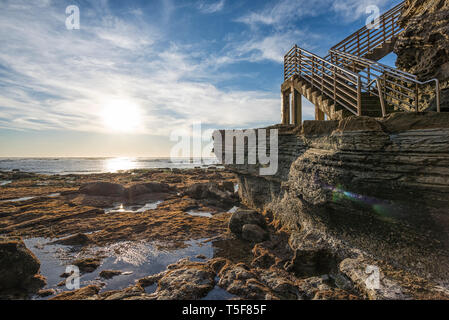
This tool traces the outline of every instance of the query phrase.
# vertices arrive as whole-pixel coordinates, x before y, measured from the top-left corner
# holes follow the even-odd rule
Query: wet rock
[[[316,291],[315,295],[312,300],[359,300],[360,298],[344,290],[336,288],[333,289],[329,290]]]
[[[163,272],[155,275],[151,275],[140,279],[136,281],[136,285],[140,286],[144,288],[145,288],[152,285],[156,283],[164,276],[166,272]]]
[[[229,221],[229,228],[231,232],[239,238],[243,238],[243,227],[246,225],[255,225],[266,231],[267,227],[264,217],[255,211],[249,210],[243,210],[241,209],[233,213]],[[248,236],[253,232],[257,234],[259,230],[253,227],[246,227]]]
[[[206,203],[219,207],[231,207],[238,203],[238,198],[234,194],[234,192],[228,191],[226,187],[215,182],[210,182],[208,183],[200,183],[194,184],[190,186],[184,191],[184,195],[191,197],[192,199],[201,200]]]
[[[45,278],[38,274],[40,267],[40,262],[32,252],[27,248],[22,240],[0,239],[0,291],[13,292],[25,292],[34,293],[46,284]]]
[[[96,285],[91,285],[84,287],[77,290],[64,292],[59,294],[54,297],[50,298],[50,300],[86,300],[94,298],[98,297],[97,296],[97,295],[101,289],[101,287]]]
[[[199,299],[207,295],[208,292],[214,288],[215,284],[215,272],[204,263],[191,263],[183,260],[181,263],[171,266],[170,270],[159,280],[157,290],[155,294],[158,300],[192,300]]]
[[[195,258],[203,260],[207,259],[208,258],[204,255],[197,255]]]
[[[25,179],[34,177],[35,175],[36,174],[32,173],[16,171],[17,172],[13,172],[13,174],[9,177],[13,180]]]
[[[66,285],[66,280],[64,280],[60,281],[57,285],[58,287],[62,287]]]
[[[296,275],[300,277],[308,276],[309,277],[313,276],[317,276],[329,273],[337,269],[337,263],[336,259],[328,250],[317,247],[318,248],[304,249],[299,249],[295,250],[294,256],[290,262],[286,263],[285,268],[287,271],[292,272]]]
[[[264,299],[267,295],[271,294],[269,288],[259,281],[255,273],[251,271],[249,267],[242,263],[234,265],[228,265],[223,268],[218,275],[220,279],[218,285],[233,294],[246,299],[255,299],[259,300]]]
[[[112,279],[114,277],[122,274],[122,271],[114,270],[104,270],[99,273],[99,275],[100,277],[106,279]]]
[[[87,235],[82,233],[78,233],[78,234],[73,235],[63,239],[57,240],[51,243],[54,244],[68,245],[72,246],[75,245],[79,245],[83,246],[91,244],[92,242],[91,238]]]
[[[73,261],[75,262],[72,263],[79,268],[81,272],[85,273],[89,273],[95,271],[101,264],[101,260],[97,258],[84,258]]]
[[[284,271],[280,269],[273,268],[268,270],[260,270],[259,275],[259,279],[274,293],[276,297],[285,300],[293,300],[302,299],[302,296],[296,284],[296,279]]]
[[[57,292],[53,289],[42,289],[37,292],[37,295],[40,297],[47,297],[53,295],[57,294],[55,293]]]
[[[129,200],[137,197],[141,195],[155,193],[166,193],[170,191],[170,187],[169,185],[165,183],[160,183],[153,182],[149,183],[144,183],[136,184],[131,186],[126,189],[126,194]]]
[[[123,300],[131,297],[138,296],[139,296],[145,293],[144,289],[140,286],[136,285],[127,288],[123,290],[105,292],[105,293],[101,294],[101,299],[108,300]]]
[[[298,284],[298,289],[303,298],[309,300],[313,299],[318,292],[332,291],[332,288],[329,283],[329,277],[325,276],[320,277],[312,277],[300,280]]]
[[[251,242],[258,243],[263,241],[268,240],[269,236],[268,232],[257,225],[253,224],[246,224],[242,227],[242,231],[241,238],[244,240]]]
[[[81,185],[79,189],[79,193],[94,196],[104,196],[117,197],[121,197],[125,195],[125,189],[122,185],[114,183],[106,182],[92,182]]]

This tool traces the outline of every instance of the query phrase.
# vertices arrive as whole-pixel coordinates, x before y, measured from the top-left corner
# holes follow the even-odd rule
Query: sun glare
[[[134,159],[130,158],[110,158],[105,161],[105,168],[107,172],[110,172],[115,173],[115,172],[123,170],[123,171],[128,170],[135,168]]]
[[[104,125],[107,129],[118,132],[130,133],[137,132],[141,127],[141,111],[139,106],[132,101],[124,100],[114,100],[104,104],[101,116],[103,120]]]

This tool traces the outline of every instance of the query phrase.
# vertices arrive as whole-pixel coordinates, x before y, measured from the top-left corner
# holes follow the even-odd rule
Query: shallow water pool
[[[48,279],[45,289],[55,289],[58,293],[69,290],[64,286],[60,287],[56,286],[65,279],[59,276],[66,271],[66,266],[70,265],[73,260],[80,258],[98,256],[104,256],[101,266],[92,273],[81,274],[80,281],[80,288],[92,284],[104,284],[101,291],[120,290],[134,284],[138,279],[164,271],[168,265],[175,263],[183,258],[188,258],[192,261],[205,261],[196,257],[201,255],[209,259],[213,257],[214,253],[213,242],[206,239],[194,240],[186,242],[187,247],[173,250],[158,249],[162,243],[141,241],[135,242],[127,241],[115,243],[109,246],[88,248],[83,251],[81,247],[50,244],[51,240],[43,238],[24,239],[25,244],[37,257],[41,263],[40,273]],[[228,299],[233,296],[217,286],[203,299]],[[104,270],[118,270],[124,273],[109,279],[100,278],[99,273]],[[156,289],[156,285],[145,288],[147,293],[153,293]],[[31,299],[48,299],[36,296]]]

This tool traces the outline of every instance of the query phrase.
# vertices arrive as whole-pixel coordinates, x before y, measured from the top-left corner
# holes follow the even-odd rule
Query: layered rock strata
[[[279,170],[274,176],[260,176],[258,169],[259,165],[225,165],[237,173],[241,200],[247,206],[272,215],[291,232],[290,245],[298,257],[298,263],[302,260],[317,262],[312,268],[327,268],[326,264],[338,266],[340,272],[354,276],[356,272],[348,265],[369,266],[368,260],[377,265],[384,263],[395,270],[403,270],[443,285],[448,285],[449,253],[449,114],[425,113],[397,113],[383,119],[354,117],[339,121],[305,121],[301,128],[279,127]],[[404,296],[394,294],[388,289],[384,295],[399,299]]]

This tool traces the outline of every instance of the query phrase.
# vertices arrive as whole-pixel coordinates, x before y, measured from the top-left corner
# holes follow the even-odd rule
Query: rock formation
[[[395,46],[395,52],[398,56],[396,64],[398,68],[417,75],[419,80],[426,81],[436,77],[441,83],[441,99],[443,107],[449,109],[449,2],[442,0],[407,0],[402,14],[400,23],[405,30],[400,36]],[[435,95],[432,91],[432,88],[428,88],[422,98],[422,104],[434,104]]]
[[[0,239],[0,296],[17,297],[25,296],[28,294],[35,293],[46,284],[46,279],[39,274],[40,262],[32,252],[26,248],[24,242],[20,239],[15,240],[11,239]]]
[[[296,256],[284,269],[306,277],[332,274],[350,279],[353,284],[359,283],[366,296],[373,298],[407,298],[406,290],[385,274],[394,267],[448,287],[449,252],[449,114],[425,113],[397,113],[382,119],[363,117],[353,117],[338,121],[305,121],[301,128],[284,127],[279,134],[279,172],[273,176],[258,176],[257,165],[226,165],[238,174],[239,192],[243,204],[261,212],[270,213],[284,228],[288,228],[291,234],[289,243]],[[368,274],[363,271],[371,265],[380,267],[384,290],[369,291],[364,284]],[[349,266],[355,266],[364,272],[355,272]],[[397,281],[403,283],[407,281],[403,278]]]

